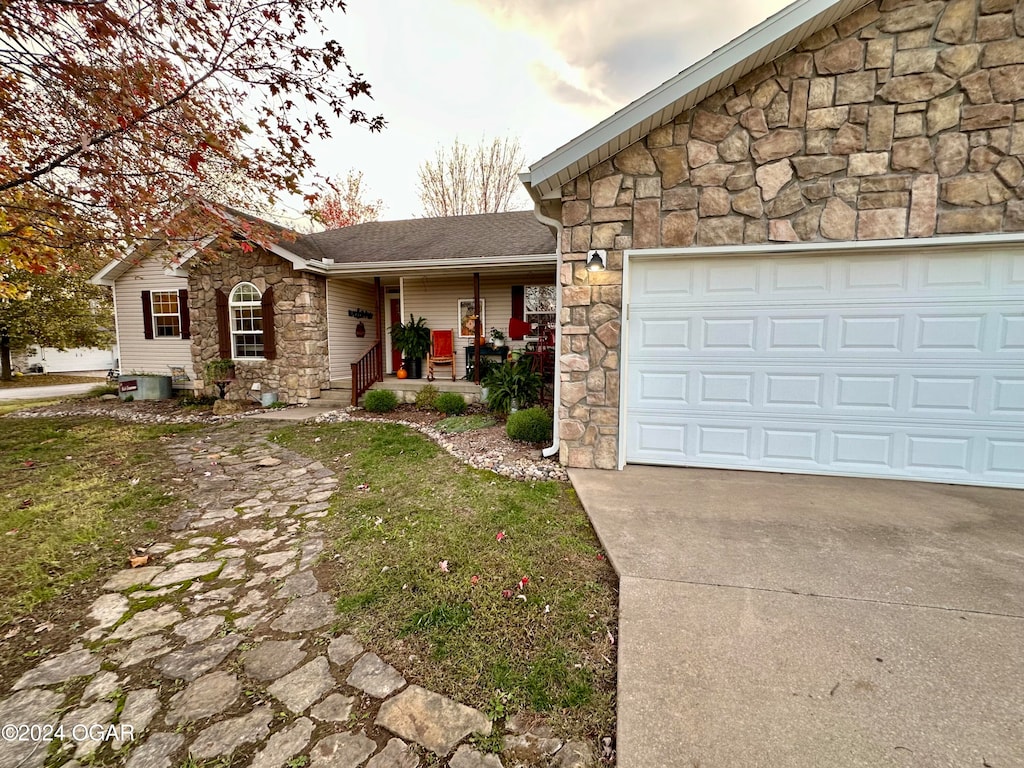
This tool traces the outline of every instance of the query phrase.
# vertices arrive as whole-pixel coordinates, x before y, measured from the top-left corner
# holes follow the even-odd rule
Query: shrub
[[[460,415],[466,411],[467,405],[462,395],[452,392],[446,392],[438,395],[434,402],[434,406],[439,412],[443,413],[447,416]]]
[[[217,401],[216,397],[199,393],[193,392],[194,393],[182,395],[179,399],[179,404],[184,407],[200,407],[211,406]]]
[[[387,390],[370,390],[364,397],[364,406],[367,411],[378,413],[388,412],[394,410],[398,404],[398,399],[394,392]]]
[[[511,439],[533,443],[550,442],[553,434],[553,417],[546,409],[535,407],[510,414],[507,421],[506,432]]]
[[[435,401],[439,394],[439,390],[433,385],[429,384],[420,389],[415,398],[415,403],[418,408],[429,410],[435,408]]]
[[[501,413],[509,413],[512,407],[512,401],[515,400],[517,406],[521,408],[531,405],[537,401],[542,382],[540,375],[532,370],[530,360],[526,358],[521,358],[515,362],[496,366],[490,370],[482,383],[488,390],[487,405],[491,410]]]

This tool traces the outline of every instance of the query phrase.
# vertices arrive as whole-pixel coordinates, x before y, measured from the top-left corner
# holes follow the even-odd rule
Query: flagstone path
[[[7,768],[77,768],[85,765],[167,768],[233,756],[251,767],[411,768],[437,764],[460,768],[495,768],[521,765],[584,768],[596,764],[590,746],[575,741],[564,744],[541,729],[530,732],[508,725],[501,756],[477,750],[470,737],[491,735],[493,723],[481,712],[406,681],[400,672],[348,635],[333,636],[334,600],[317,578],[317,562],[325,546],[320,525],[339,480],[328,467],[265,440],[267,428],[249,423],[216,438],[187,436],[169,448],[191,507],[172,526],[171,536],[148,549],[156,564],[112,573],[89,610],[90,624],[74,644],[24,673],[0,703],[0,766]],[[10,731],[19,724],[50,729],[24,734]],[[232,452],[231,434],[248,447]],[[63,740],[45,738],[63,725]]]

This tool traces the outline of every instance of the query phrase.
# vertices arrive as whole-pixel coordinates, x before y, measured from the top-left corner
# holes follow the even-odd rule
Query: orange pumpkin
[[[401,366],[397,372],[396,375],[398,379],[404,379],[408,378],[408,373],[404,367],[405,366]]]

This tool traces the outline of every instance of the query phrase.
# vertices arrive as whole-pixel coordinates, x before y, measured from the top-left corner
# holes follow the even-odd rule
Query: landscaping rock
[[[307,718],[299,718],[290,726],[274,734],[269,740],[266,747],[257,753],[249,768],[278,768],[287,764],[290,759],[305,749],[314,730],[314,724]]]
[[[312,717],[318,720],[328,722],[345,722],[348,718],[355,701],[355,697],[334,693],[312,708],[310,713]]]
[[[171,768],[171,755],[184,743],[184,735],[176,733],[155,733],[142,746],[135,749],[124,768]]]
[[[207,639],[224,624],[224,617],[218,614],[211,614],[182,622],[173,629],[173,633],[185,639],[186,644],[199,642]]]
[[[155,633],[172,626],[182,619],[182,615],[173,605],[162,605],[157,607],[138,612],[117,628],[109,637],[114,640],[128,640]]]
[[[102,588],[107,591],[122,591],[135,586],[146,585],[158,574],[165,569],[159,566],[148,566],[139,568],[123,570],[117,573],[106,581]]]
[[[15,694],[0,702],[0,725],[14,723],[33,723],[43,725],[56,724],[58,719],[55,713],[65,700],[65,695],[56,692],[40,689],[30,689]],[[0,766],[18,766],[18,768],[41,768],[47,755],[46,744],[0,739]]]
[[[383,703],[375,723],[404,739],[415,742],[441,756],[446,755],[460,741],[471,733],[490,734],[492,727],[491,722],[483,713],[416,685],[411,685],[399,695]]]
[[[113,626],[124,614],[128,610],[129,602],[127,598],[120,594],[109,593],[100,596],[92,604],[89,611],[90,618],[94,620],[99,628],[105,628]]]
[[[419,761],[418,755],[412,748],[400,739],[392,738],[383,749],[367,762],[366,768],[417,768]]]
[[[197,679],[184,690],[170,698],[170,711],[166,717],[167,725],[173,725],[186,721],[199,720],[221,713],[234,703],[241,693],[241,684],[235,676],[225,671],[216,671]]]
[[[191,645],[162,657],[155,665],[167,678],[175,679],[194,680],[220,663],[230,653],[235,649],[242,639],[240,635],[232,634],[208,642]]]
[[[220,560],[215,560],[207,562],[182,563],[172,567],[149,582],[151,587],[160,587],[192,580],[215,573],[222,568],[224,561]]]
[[[291,633],[302,632],[320,628],[331,622],[334,618],[335,612],[333,599],[327,593],[321,592],[310,596],[299,598],[290,603],[281,616],[273,622],[271,626],[274,630]]]
[[[273,718],[273,713],[270,707],[260,706],[245,715],[219,722],[202,731],[188,749],[195,758],[206,759],[228,754],[244,744],[259,742],[269,734],[269,724]]]
[[[83,649],[65,652],[41,663],[21,676],[12,687],[12,691],[19,691],[26,688],[51,685],[64,682],[75,677],[84,676],[90,676],[100,670],[101,657]],[[21,722],[20,718],[4,722]],[[15,712],[11,714],[21,714]]]
[[[335,664],[339,666],[343,666],[358,656],[363,653],[364,649],[352,635],[342,635],[333,639],[328,647],[328,657]]]
[[[473,749],[473,748],[465,744],[458,748],[448,764],[450,768],[504,768],[503,764],[498,756],[493,754],[486,754]]]
[[[301,662],[305,655],[301,648],[305,641],[300,639],[288,641],[267,640],[257,647],[243,654],[242,658],[246,674],[257,679],[267,681],[277,680],[292,670]]]
[[[149,635],[135,640],[128,648],[115,651],[110,657],[122,668],[132,666],[141,662],[169,652],[172,649],[164,635]]]
[[[285,705],[288,709],[297,714],[301,714],[336,684],[330,673],[330,667],[326,657],[318,656],[302,667],[287,675],[268,687],[267,691]]]
[[[299,597],[306,597],[314,594],[320,589],[316,579],[313,574],[307,571],[301,571],[288,577],[280,589],[275,593],[274,597],[278,599],[287,599]]]
[[[154,688],[150,689],[140,689],[128,692],[123,709],[119,716],[119,724],[123,726],[131,726],[135,739],[139,738],[148,726],[155,714],[160,710],[159,689]],[[122,747],[124,742],[118,739],[112,743],[112,748],[116,751]]]
[[[355,768],[363,763],[376,749],[375,743],[361,733],[345,733],[330,735],[320,740],[310,752],[311,763],[309,768]]]
[[[359,689],[376,698],[385,698],[406,684],[406,680],[391,666],[382,661],[376,654],[368,653],[359,659],[353,667],[346,681],[350,685]]]

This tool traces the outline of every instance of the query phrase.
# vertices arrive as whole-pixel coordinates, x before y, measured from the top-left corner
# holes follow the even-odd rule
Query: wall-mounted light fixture
[[[588,260],[586,266],[587,271],[592,272],[604,271],[607,266],[607,255],[604,249],[590,251],[588,255]]]

